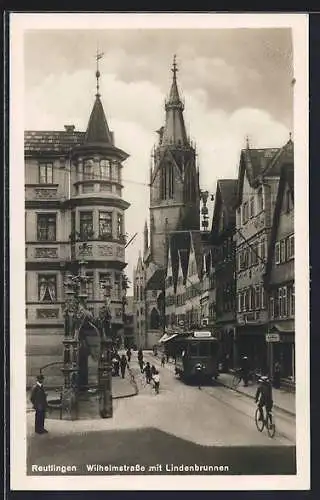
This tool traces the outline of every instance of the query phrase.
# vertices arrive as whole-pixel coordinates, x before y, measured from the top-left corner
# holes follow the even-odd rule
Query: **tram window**
[[[212,356],[216,355],[218,349],[218,345],[217,343],[213,343],[213,341],[210,345],[210,352]]]
[[[199,346],[199,356],[209,356],[210,352],[210,344],[207,342],[201,342]]]
[[[198,347],[196,343],[191,343],[189,347],[189,352],[190,356],[197,356],[198,354]]]

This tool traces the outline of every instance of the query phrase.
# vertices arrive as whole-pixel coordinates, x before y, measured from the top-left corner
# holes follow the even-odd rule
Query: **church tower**
[[[183,116],[184,104],[180,97],[177,82],[177,74],[178,70],[175,55],[172,68],[173,77],[169,96],[165,103],[165,125],[158,130],[159,138],[158,145],[154,148],[153,163],[151,170],[150,195],[150,246],[152,250],[152,261],[162,267],[166,265],[167,247],[167,234],[172,231],[179,230],[198,230],[200,226],[200,218],[199,214],[200,202],[199,178],[196,166],[196,154],[195,149],[187,135]]]

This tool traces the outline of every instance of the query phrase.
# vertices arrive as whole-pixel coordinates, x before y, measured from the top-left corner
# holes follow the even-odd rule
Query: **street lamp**
[[[105,292],[105,304],[101,316],[101,328],[100,355],[98,371],[99,377],[99,411],[101,418],[111,418],[113,415],[112,392],[112,361],[111,357],[112,353],[112,339],[110,334],[111,326],[111,310],[110,306],[111,302],[111,285],[106,282],[101,285]]]

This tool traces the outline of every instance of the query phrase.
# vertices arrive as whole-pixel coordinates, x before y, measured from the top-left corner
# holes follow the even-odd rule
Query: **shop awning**
[[[160,339],[158,342],[158,343],[162,344],[167,342],[174,338],[179,334],[176,333],[174,334],[164,334]]]
[[[294,325],[294,321],[287,321],[289,322],[281,323],[274,323],[270,328],[270,332],[275,331],[281,333],[294,333],[295,329]]]

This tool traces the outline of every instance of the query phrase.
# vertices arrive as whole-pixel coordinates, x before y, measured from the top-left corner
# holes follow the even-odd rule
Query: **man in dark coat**
[[[31,393],[30,400],[35,410],[35,432],[39,434],[43,434],[48,432],[44,427],[45,415],[47,407],[47,399],[46,394],[44,390],[43,384],[44,376],[40,374],[37,378],[37,383],[33,388]]]

